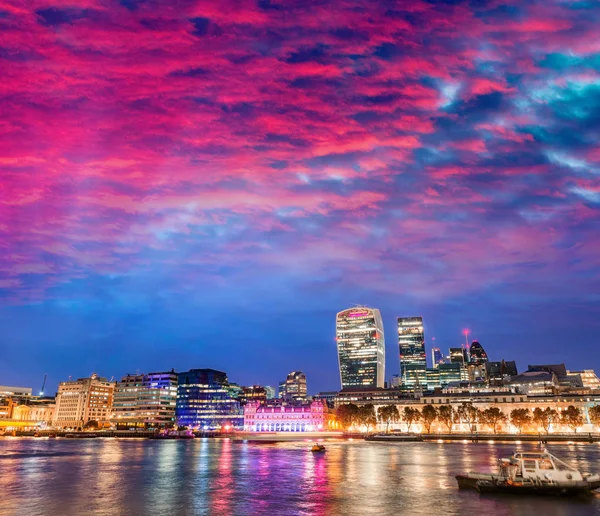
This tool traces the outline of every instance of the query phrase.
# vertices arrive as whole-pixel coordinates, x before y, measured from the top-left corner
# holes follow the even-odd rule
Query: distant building
[[[403,385],[410,387],[417,385],[425,386],[426,382],[426,370],[427,368],[425,346],[423,321],[422,317],[404,317],[397,319],[400,362],[400,369]]]
[[[342,388],[353,387],[379,387],[383,388],[385,380],[385,345],[383,324],[379,310],[365,307],[358,307],[340,311],[336,317],[336,337],[341,384]]]
[[[175,412],[177,396],[177,374],[174,370],[170,372],[157,372],[146,374],[126,375],[116,385],[113,406],[113,422],[118,429],[133,428],[143,429],[172,427],[175,423]]]
[[[559,382],[555,373],[551,371],[541,370],[529,370],[511,378],[507,384],[511,387],[516,388],[517,392],[531,396],[553,395],[558,393],[559,387]]]
[[[263,387],[265,388],[266,398],[269,399],[273,399],[277,397],[277,394],[275,388],[271,387],[273,386],[268,386]]]
[[[432,348],[431,352],[432,354],[432,368],[437,368],[438,365],[441,364],[445,363],[445,360],[440,348]]]
[[[176,409],[176,419],[178,425],[196,429],[218,429],[229,426],[239,428],[243,427],[243,412],[239,401],[231,396],[229,390],[229,384],[226,373],[210,369],[193,369],[178,374],[178,385]]]
[[[5,386],[0,386],[0,397],[9,396],[32,396],[32,388],[25,387]]]
[[[338,391],[320,391],[315,397],[315,399],[325,400],[329,404],[333,404],[335,401],[337,394],[338,396]]]
[[[254,401],[265,402],[267,399],[267,392],[265,387],[258,385],[254,385],[252,386],[242,387],[242,394],[239,400],[244,404],[250,401]]]
[[[390,385],[391,388],[398,388],[402,386],[402,379],[401,375],[397,374],[393,374],[391,378]]]
[[[312,432],[329,430],[332,422],[332,415],[325,400],[315,400],[311,402],[299,402],[287,404],[279,403],[272,403],[262,404],[256,401],[248,402],[244,408],[244,430],[255,432]]]
[[[591,368],[586,370],[574,371],[567,371],[567,375],[579,375],[582,381],[584,387],[589,389],[596,390],[600,390],[600,380],[596,374]]]
[[[280,383],[280,396],[284,401],[301,400],[307,399],[307,386],[306,375],[301,371],[294,371],[289,373],[285,381]]]
[[[474,340],[471,345],[469,351],[469,363],[478,365],[479,364],[484,364],[488,361],[488,357],[483,347],[479,342]]]
[[[507,361],[503,360],[499,362],[488,362],[485,364],[486,370],[486,376],[488,384],[499,386],[507,383],[508,379],[518,374],[516,363],[515,361]]]
[[[468,359],[467,350],[462,347],[454,347],[449,349],[449,359],[451,363],[457,363],[464,364],[468,363]]]
[[[53,426],[61,428],[81,428],[90,421],[96,421],[101,425],[108,424],[111,417],[112,411],[115,383],[99,376],[94,373],[91,377],[78,379],[74,381],[66,381],[59,384],[53,421]]]
[[[445,364],[439,364],[438,368],[440,385],[444,387],[454,383],[460,382],[463,378],[463,368],[462,364],[458,363],[447,363]]]

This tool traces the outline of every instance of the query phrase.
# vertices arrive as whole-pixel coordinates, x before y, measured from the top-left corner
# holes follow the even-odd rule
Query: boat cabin
[[[510,459],[500,459],[500,476],[512,479],[522,479],[550,481],[579,481],[583,480],[581,473],[564,462],[560,460],[546,451],[542,452],[534,452],[514,453]]]

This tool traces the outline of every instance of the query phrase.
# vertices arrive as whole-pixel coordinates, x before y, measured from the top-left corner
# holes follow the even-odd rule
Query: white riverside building
[[[383,388],[385,380],[385,342],[382,318],[379,310],[360,306],[340,311],[336,317],[336,337],[341,384],[342,388],[357,387],[364,387]]]

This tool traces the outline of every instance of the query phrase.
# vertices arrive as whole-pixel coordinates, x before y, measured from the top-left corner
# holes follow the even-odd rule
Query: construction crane
[[[45,374],[43,382],[39,395],[42,396],[44,395],[44,390],[47,378],[47,374]]]

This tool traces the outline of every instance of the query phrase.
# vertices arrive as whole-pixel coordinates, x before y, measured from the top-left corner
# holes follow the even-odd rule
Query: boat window
[[[552,462],[548,459],[541,459],[539,462],[539,469],[550,470],[554,469]]]
[[[523,461],[524,469],[529,470],[535,470],[536,468],[536,461],[534,460],[527,460],[527,459]]]

